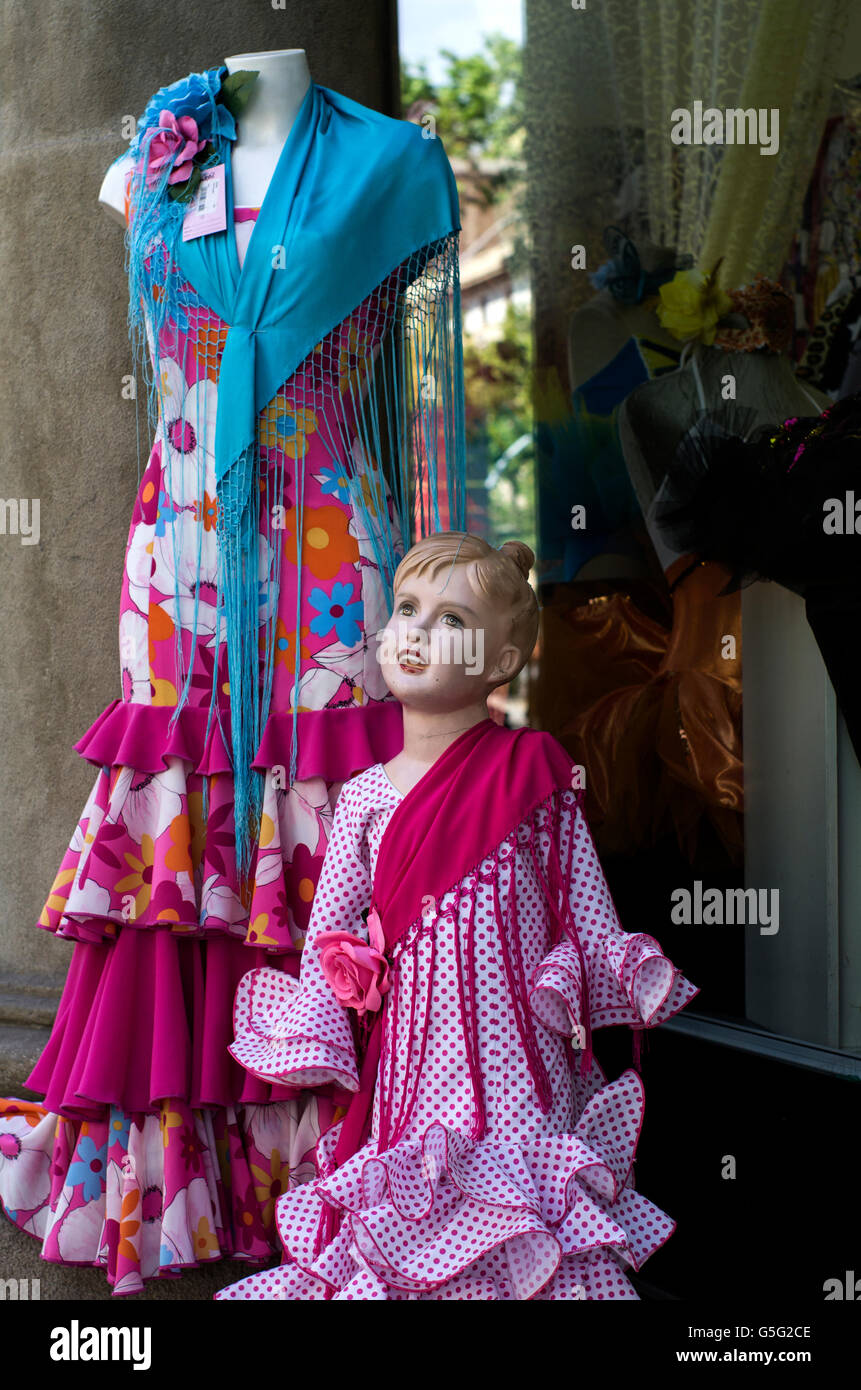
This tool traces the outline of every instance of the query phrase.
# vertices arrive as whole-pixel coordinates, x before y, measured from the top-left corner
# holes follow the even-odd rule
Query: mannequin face
[[[470,588],[464,565],[456,565],[430,579],[428,574],[409,576],[395,592],[393,610],[379,652],[384,679],[391,693],[403,704],[427,711],[448,712],[470,706],[485,699],[491,690],[508,679],[520,663],[520,653],[509,638],[510,614]]]

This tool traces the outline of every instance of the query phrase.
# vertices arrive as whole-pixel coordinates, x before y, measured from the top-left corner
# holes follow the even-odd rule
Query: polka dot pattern
[[[625,1269],[637,1269],[672,1233],[675,1222],[633,1189],[633,1162],[643,1118],[644,1086],[632,1068],[610,1084],[594,1057],[585,1078],[571,1062],[570,1046],[582,1042],[582,968],[587,974],[591,1025],[653,1026],[676,1012],[697,993],[647,935],[622,931],[586,822],[573,793],[561,791],[439,900],[430,899],[391,952],[392,989],[387,997],[371,1141],[338,1168],[332,1159],[340,1124],[323,1135],[317,1147],[318,1179],[284,1193],[275,1209],[285,1262],[221,1290],[218,1299],[454,1299],[477,1300],[637,1299]],[[234,1056],[257,1075],[292,1084],[358,1085],[351,1021],[325,982],[312,940],[319,931],[348,930],[368,940],[361,913],[368,905],[381,838],[401,797],[378,763],[343,786],[313,905],[299,983],[274,970],[249,971],[236,994]],[[541,882],[555,853],[582,947],[583,967],[575,946],[565,938],[555,944]],[[550,1083],[550,1101],[542,1106],[525,1041],[524,1010],[531,1012],[535,1042]],[[476,1045],[485,1133],[475,1138],[476,1090],[469,1063],[468,1032]],[[467,941],[474,961],[474,1018],[465,1009],[461,981]],[[318,1249],[321,1220],[329,1210],[342,1218],[335,1237]],[[382,1106],[393,1141],[378,1152]]]

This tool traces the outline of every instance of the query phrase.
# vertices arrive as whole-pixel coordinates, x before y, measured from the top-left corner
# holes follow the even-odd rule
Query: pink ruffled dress
[[[576,1047],[583,1041],[582,970],[577,947],[565,938],[555,947],[532,855],[537,853],[546,874],[549,842],[547,804],[530,825],[522,824],[438,903],[430,902],[393,948],[370,1142],[337,1168],[332,1161],[340,1123],[325,1132],[316,1150],[320,1177],[280,1196],[275,1206],[284,1262],[222,1289],[217,1299],[601,1300],[638,1298],[625,1270],[636,1270],[673,1232],[676,1222],[634,1190],[632,1165],[643,1118],[644,1086],[633,1068],[609,1084],[596,1060],[582,1079]],[[236,994],[234,1055],[251,1074],[276,1084],[313,1086],[334,1082],[352,1092],[358,1090],[355,1013],[340,1005],[321,970],[317,933],[345,929],[368,941],[362,913],[369,905],[380,840],[401,797],[379,763],[346,783],[338,803],[298,981],[266,968],[249,971]],[[571,864],[570,899],[586,969],[591,1026],[652,1027],[676,1013],[698,993],[646,934],[625,934],[619,924],[586,822],[572,791],[556,793],[561,861]],[[531,1010],[540,1053],[553,1089],[549,1108],[540,1105],[524,1045],[523,1007]],[[467,938],[474,963],[475,1016],[468,1018],[457,969]],[[483,1135],[474,1138],[475,1067],[480,1074],[484,1116]],[[333,1240],[320,1241],[327,1205],[342,1218]],[[512,926],[506,907],[515,879],[519,927]],[[381,1109],[394,1142],[378,1153]],[[520,960],[520,988],[508,963]]]
[[[262,1264],[277,1247],[273,1209],[279,1193],[314,1176],[314,1144],[337,1113],[338,1087],[319,1094],[255,1078],[230,1058],[232,1004],[240,977],[266,960],[287,978],[296,975],[339,786],[349,776],[402,747],[402,712],[385,687],[369,636],[386,620],[384,587],[371,544],[325,442],[338,422],[306,406],[301,367],[259,416],[259,439],[274,476],[285,477],[283,553],[271,706],[254,764],[265,773],[264,800],[251,893],[243,896],[235,873],[232,762],[217,720],[206,730],[213,681],[228,741],[231,715],[224,642],[214,670],[213,644],[217,607],[215,460],[189,422],[204,418],[213,439],[225,326],[183,281],[183,322],[165,329],[160,425],[138,490],[126,548],[119,617],[121,692],[74,746],[99,771],[37,925],[73,944],[72,960],[51,1039],[24,1085],[45,1096],[44,1105],[16,1099],[0,1100],[0,1201],[7,1216],[39,1242],[45,1260],[103,1267],[114,1294],[136,1294],[148,1280],[229,1255]],[[353,389],[357,359],[384,329],[375,301],[368,300],[328,337],[325,358],[335,396]],[[288,789],[293,719],[291,696],[299,663],[298,770]],[[177,646],[190,677],[189,699],[172,728],[168,724],[179,699]],[[297,499],[301,482],[304,505],[301,572],[297,564]],[[261,491],[261,551],[269,529]],[[236,222],[253,221],[257,210],[236,208]],[[203,818],[204,781],[210,805]]]

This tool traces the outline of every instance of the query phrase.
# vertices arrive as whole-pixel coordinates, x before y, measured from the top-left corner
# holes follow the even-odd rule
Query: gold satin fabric
[[[743,851],[743,811],[741,606],[739,593],[721,597],[717,594],[729,577],[721,566],[698,562],[672,593],[672,626],[669,630],[648,615],[623,591],[575,602],[563,588],[543,610],[542,661],[538,716],[543,727],[550,728],[586,775],[586,809],[603,850],[622,854],[650,844],[674,831],[685,855],[693,861],[702,816],[707,815],[733,862],[741,862]],[[670,584],[694,562],[690,555],[675,562],[666,573]],[[724,657],[728,638],[734,639],[735,655]]]

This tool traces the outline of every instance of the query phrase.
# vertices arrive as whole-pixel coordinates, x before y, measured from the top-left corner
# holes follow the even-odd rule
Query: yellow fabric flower
[[[283,1162],[279,1150],[273,1149],[270,1154],[270,1163],[268,1171],[253,1163],[249,1164],[250,1171],[254,1180],[256,1197],[262,1208],[263,1226],[268,1227],[273,1223],[275,1206],[278,1198],[289,1186],[290,1168],[288,1163]]]
[[[307,437],[317,431],[317,416],[311,408],[297,407],[290,404],[282,396],[277,396],[260,414],[258,422],[258,439],[261,445],[272,448],[281,448],[286,454],[295,459],[303,458],[307,451]]]
[[[76,872],[75,868],[67,868],[59,871],[53,883],[48,897],[39,919],[39,924],[46,927],[50,925],[50,912],[62,913],[67,903],[68,893],[64,894],[58,893],[58,889],[65,886],[73,881]]]
[[[160,1110],[159,1120],[164,1146],[166,1149],[169,1143],[171,1130],[178,1128],[184,1123],[182,1114],[169,1108],[169,1101],[163,1101]]]
[[[193,1233],[194,1249],[198,1261],[217,1258],[220,1252],[216,1234],[211,1227],[207,1217],[202,1215]]]
[[[659,290],[660,301],[657,311],[659,321],[673,336],[683,341],[699,340],[708,345],[714,342],[717,322],[733,307],[730,298],[717,284],[718,262],[708,277],[699,269],[678,271],[671,281],[662,285]]]
[[[127,851],[123,854],[133,872],[124,878],[116,882],[115,887],[119,893],[135,893],[134,914],[135,919],[146,911],[150,901],[152,888],[151,883],[154,860],[154,842],[152,836],[144,834],[141,840],[141,859]]]
[[[269,914],[260,912],[249,925],[247,937],[247,943],[259,946],[279,944],[277,937],[268,936],[266,930],[269,923]]]
[[[362,372],[366,369],[369,341],[367,335],[359,333],[355,326],[350,326],[346,342],[340,343],[338,364],[339,376],[339,390],[342,396],[348,389],[360,391]]]

